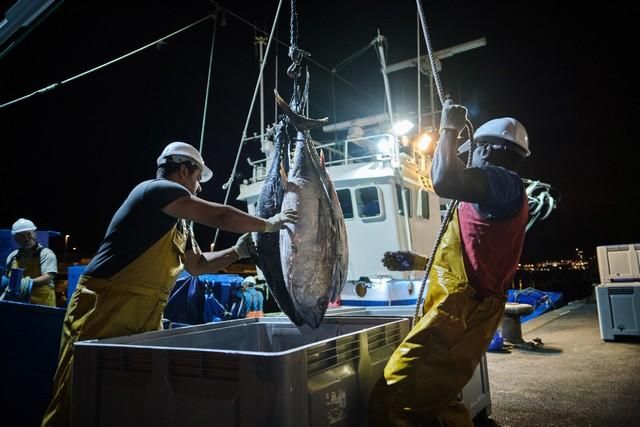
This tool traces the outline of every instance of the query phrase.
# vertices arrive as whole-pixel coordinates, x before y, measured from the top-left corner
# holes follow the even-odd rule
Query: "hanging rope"
[[[445,95],[442,86],[439,75],[437,71],[435,60],[426,22],[426,21],[422,7],[421,0],[416,0],[418,12],[422,26],[426,46],[430,62],[432,75],[437,88],[437,92],[439,96],[441,104],[443,104],[445,99]]]
[[[284,0],[279,0],[278,6],[275,15],[265,53],[265,59],[261,64],[259,73],[252,99],[243,130],[235,160],[229,179],[222,187],[226,192],[224,202],[225,206],[228,201],[232,183],[234,181],[240,156],[241,152],[246,136],[246,134],[253,110],[265,67],[270,50],[279,14],[283,1]],[[215,247],[220,229],[217,229],[212,246]]]
[[[212,17],[214,15],[210,14],[172,33],[119,57],[93,68],[72,77],[56,83],[54,83],[43,88],[21,97],[0,105],[0,109],[1,109],[27,99],[35,95],[40,94],[59,87],[63,85],[113,64],[148,48],[156,45],[161,42],[187,30],[199,24]]]
[[[434,259],[444,234],[458,205],[458,200],[453,200],[450,204],[443,219],[430,255],[425,266],[425,273],[417,296],[414,320],[415,325],[421,315],[421,311],[424,299],[424,293],[430,272],[433,265]],[[423,31],[423,34],[431,67],[431,74],[436,85],[437,91],[441,105],[444,104],[445,96],[437,69],[425,17],[422,7],[421,0],[416,0],[418,12]],[[468,119],[466,122],[466,129],[469,136],[470,143],[466,167],[470,167],[472,160],[472,154],[475,148],[475,144],[473,136],[474,132],[473,125]],[[418,55],[418,69],[420,66],[420,59]]]

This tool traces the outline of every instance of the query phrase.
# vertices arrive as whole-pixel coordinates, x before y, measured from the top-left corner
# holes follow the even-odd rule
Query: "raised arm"
[[[434,156],[431,171],[431,177],[435,191],[439,196],[469,202],[482,202],[488,195],[488,183],[485,174],[477,168],[466,168],[465,164],[458,158],[457,145],[458,136],[465,125],[467,111],[465,107],[453,104],[451,100],[446,100],[443,106],[440,129],[440,140]]]

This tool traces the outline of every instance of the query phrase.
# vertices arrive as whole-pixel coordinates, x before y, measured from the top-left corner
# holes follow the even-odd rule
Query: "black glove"
[[[394,271],[413,271],[424,270],[426,266],[427,258],[417,253],[406,250],[401,251],[385,252],[382,261],[383,265],[389,270]]]
[[[445,129],[450,129],[454,130],[459,134],[464,128],[466,124],[467,114],[467,110],[464,106],[453,104],[452,100],[448,99],[443,103],[441,115],[440,132],[441,132]]]

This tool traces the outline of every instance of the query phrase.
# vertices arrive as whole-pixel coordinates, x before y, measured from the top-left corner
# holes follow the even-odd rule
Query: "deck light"
[[[433,139],[430,134],[426,133],[425,133],[420,136],[420,137],[417,142],[416,148],[419,152],[423,153],[427,151],[429,149]]]
[[[400,136],[405,134],[414,127],[414,124],[410,122],[411,121],[405,119],[397,122],[393,125],[393,130],[396,135]]]

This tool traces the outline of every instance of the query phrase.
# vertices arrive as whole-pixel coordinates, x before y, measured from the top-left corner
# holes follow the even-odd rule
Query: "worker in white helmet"
[[[264,317],[263,306],[264,297],[260,291],[256,287],[257,282],[255,276],[247,276],[242,283],[244,312],[246,318],[260,317]]]
[[[296,221],[296,210],[284,211],[266,220],[246,213],[230,206],[209,202],[198,197],[202,182],[208,181],[212,176],[199,151],[185,142],[173,142],[165,148],[158,158],[156,179],[145,181],[135,187],[113,217],[97,253],[85,269],[69,302],[63,328],[59,363],[54,380],[54,396],[41,424],[60,426],[69,424],[73,356],[73,343],[78,340],[121,336],[162,329],[161,320],[169,295],[178,275],[184,268],[193,275],[216,272],[239,259],[249,257],[256,251],[249,232],[277,232],[286,224]],[[201,253],[187,221],[192,221],[212,227],[243,234],[233,247],[219,251]]]
[[[37,241],[36,234],[37,227],[30,219],[20,218],[12,225],[11,234],[20,247],[8,255],[5,265],[6,276],[2,278],[5,282],[13,269],[23,269],[23,275],[18,289],[12,293],[8,288],[0,299],[11,299],[24,302],[55,307],[56,303],[54,287],[54,280],[57,273],[57,259],[55,253],[50,249],[42,245]]]
[[[495,119],[480,126],[474,134],[474,146],[470,168],[457,155],[469,153],[469,140],[458,149],[457,140],[466,123],[466,108],[446,101],[443,107],[440,130],[440,141],[434,156],[431,172],[434,188],[439,196],[460,201],[437,250],[429,276],[429,285],[423,308],[423,315],[391,357],[385,368],[384,377],[375,387],[370,404],[370,425],[401,426],[434,425],[473,427],[473,423],[466,407],[457,397],[474,372],[500,323],[506,302],[505,293],[515,274],[522,249],[528,215],[528,204],[522,180],[514,171],[517,165],[530,154],[527,132],[521,123],[510,117]],[[426,256],[409,251],[385,252],[382,262],[390,270],[424,270],[428,260]]]

